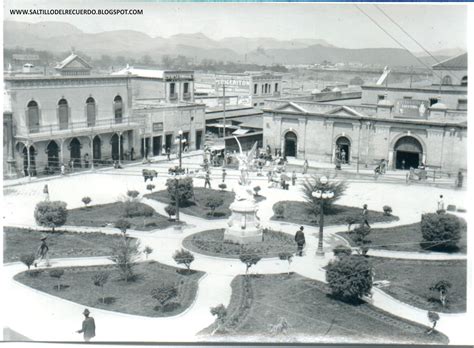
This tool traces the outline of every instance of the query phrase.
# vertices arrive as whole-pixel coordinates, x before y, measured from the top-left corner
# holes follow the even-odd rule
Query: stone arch
[[[47,164],[49,168],[54,169],[59,168],[59,157],[60,147],[55,140],[51,140],[46,147],[45,151],[47,155]]]
[[[447,75],[445,75],[442,79],[442,85],[452,85],[452,80],[451,76]]]
[[[120,123],[122,122],[123,114],[123,101],[121,96],[120,95],[116,95],[113,102],[113,111],[114,115],[115,123]]]
[[[96,107],[97,105],[95,99],[91,96],[86,99],[86,112],[87,126],[92,127],[90,126],[95,126],[96,116]]]
[[[60,130],[67,129],[68,129],[69,125],[69,117],[70,119],[69,110],[69,106],[68,102],[65,98],[61,98],[58,102],[58,118],[59,128]]]
[[[343,163],[350,163],[350,161],[352,154],[352,146],[353,142],[350,136],[349,136],[344,133],[337,135],[334,139],[334,146],[335,152],[334,156],[339,159]]]
[[[80,141],[77,137],[75,137],[70,140],[68,148],[69,148],[70,152],[70,159],[74,161],[74,166],[76,167],[80,167],[81,165],[81,151],[82,145]]]
[[[92,155],[93,161],[97,161],[101,160],[101,156],[102,148],[103,141],[100,135],[95,135],[92,141]]]
[[[394,163],[395,169],[400,169],[404,170],[412,168],[416,168],[425,161],[426,148],[425,146],[419,137],[409,134],[403,134],[392,141],[393,147],[392,147],[394,154]]]
[[[283,155],[286,156],[293,157],[297,158],[298,146],[298,136],[297,132],[293,129],[289,129],[284,132],[282,137],[283,147]]]

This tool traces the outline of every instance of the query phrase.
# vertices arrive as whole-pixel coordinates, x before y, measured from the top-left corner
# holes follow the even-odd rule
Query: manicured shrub
[[[151,290],[151,294],[152,298],[158,301],[158,305],[153,309],[158,310],[159,310],[163,308],[169,301],[175,298],[178,294],[178,290],[176,286],[172,284],[164,284],[160,286]]]
[[[336,257],[340,257],[349,256],[352,254],[352,249],[349,247],[341,244],[334,247],[333,252]]]
[[[246,274],[248,274],[248,271],[252,265],[256,265],[261,259],[260,255],[249,253],[245,254],[241,254],[239,257],[240,261],[246,265]]]
[[[139,192],[136,190],[128,190],[127,192],[127,196],[131,199],[135,199],[139,196]]]
[[[384,215],[389,216],[391,216],[392,212],[392,208],[390,206],[386,205],[383,206]]]
[[[32,266],[35,260],[35,255],[34,253],[30,253],[28,254],[24,254],[20,256],[20,261],[27,266],[28,270],[30,270],[31,264]]]
[[[171,220],[171,217],[176,215],[176,207],[173,205],[167,205],[165,208],[165,211],[169,216]]]
[[[100,287],[101,289],[101,295],[102,293],[101,299],[102,303],[105,303],[105,300],[104,287],[107,282],[109,278],[109,273],[107,272],[98,272],[92,276],[92,280],[94,285]]]
[[[138,241],[130,238],[119,238],[114,244],[111,249],[111,255],[110,259],[114,262],[121,277],[121,278],[127,282],[133,280],[135,275],[133,269],[138,258],[140,254],[139,247],[140,246]]]
[[[68,212],[66,206],[68,205],[64,202],[60,201],[42,201],[37,204],[35,209],[34,216],[36,221],[38,225],[47,227],[52,228],[53,233],[56,228],[62,226],[66,223],[67,219]]]
[[[452,285],[449,281],[445,280],[441,280],[432,285],[430,288],[431,291],[435,291],[439,293],[440,302],[444,308],[446,306],[448,289],[449,290],[452,286]]]
[[[205,199],[205,206],[211,209],[210,215],[214,216],[215,212],[215,210],[223,205],[224,201],[225,200],[221,197],[214,194],[209,194],[211,195],[207,195]]]
[[[306,202],[306,206],[309,211],[316,216],[320,215],[319,214],[320,206],[320,201],[322,198],[313,197],[313,192],[324,189],[325,191],[329,191],[333,193],[333,197],[329,199],[327,198],[323,200],[323,209],[327,212],[334,203],[343,196],[345,191],[347,188],[347,184],[343,181],[336,181],[334,180],[328,181],[328,183],[324,185],[320,183],[320,177],[312,175],[311,178],[306,179],[303,184],[303,195]]]
[[[190,200],[194,195],[193,185],[193,181],[191,177],[186,177],[177,179],[173,178],[166,181],[166,185],[170,200],[175,203],[176,197],[178,197],[179,203],[180,206],[184,206],[188,204]]]
[[[276,218],[280,218],[279,219],[284,217],[285,209],[283,205],[278,203],[277,202],[273,208],[274,212],[276,216]]]
[[[61,288],[60,279],[64,274],[64,269],[52,269],[54,270],[50,270],[49,273],[50,277],[55,278],[56,278],[58,282],[57,287],[58,292]]]
[[[118,229],[124,234],[126,233],[127,229],[129,229],[131,227],[131,223],[127,220],[123,219],[120,219],[115,222],[114,227]]]
[[[364,225],[361,225],[354,229],[351,233],[351,237],[359,247],[358,252],[360,254],[364,256],[366,256],[368,252],[369,248],[368,244],[370,244],[370,240],[367,240],[367,236],[370,234],[371,230],[370,228]]]
[[[352,254],[351,256],[343,257],[329,263],[327,267],[326,275],[326,279],[331,290],[332,295],[335,297],[348,302],[358,302],[361,297],[370,294],[372,286],[372,269],[371,265],[366,258]]]
[[[129,218],[144,216],[148,217],[153,216],[154,212],[153,208],[149,206],[136,201],[125,201],[123,207],[123,216]]]
[[[184,264],[186,267],[188,271],[189,274],[190,270],[190,266],[191,264],[194,260],[194,255],[190,252],[184,249],[179,249],[181,250],[176,250],[174,254],[173,253],[173,258],[177,264]]]
[[[261,187],[259,186],[255,186],[253,189],[255,193],[255,196],[259,196],[259,192],[261,191]]]
[[[155,187],[156,186],[152,184],[148,184],[146,187],[146,189],[150,191],[151,193]]]
[[[429,213],[422,215],[421,224],[421,231],[423,239],[426,243],[427,247],[439,250],[447,250],[456,248],[458,243],[461,238],[461,221],[457,216],[450,214],[435,214]]]
[[[87,197],[83,197],[82,200],[82,201],[86,207],[92,202],[90,201],[92,201],[90,197],[86,196]]]
[[[427,332],[427,334],[430,334],[435,331],[434,330],[436,326],[436,325],[440,318],[438,313],[434,312],[435,311],[430,311],[427,313],[428,319],[433,325]]]
[[[227,187],[228,186],[224,183],[221,183],[217,186],[222,190],[220,191],[224,191]]]
[[[358,216],[354,215],[347,215],[344,220],[348,227],[348,232],[351,232],[351,226],[357,223],[360,219]]]
[[[146,257],[146,259],[149,257],[147,256],[153,252],[153,250],[150,246],[146,246],[143,251],[145,253]]]

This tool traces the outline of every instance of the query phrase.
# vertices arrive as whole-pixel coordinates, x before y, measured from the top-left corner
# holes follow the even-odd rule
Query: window
[[[123,110],[123,106],[122,99],[120,96],[116,96],[114,99],[114,113],[115,121],[116,123],[120,123],[122,122]]]
[[[265,92],[265,86],[263,83],[261,86],[261,93],[264,94]]]
[[[430,103],[430,107],[431,106],[437,103],[438,102],[438,98],[431,98],[429,99]]]
[[[385,95],[378,95],[378,101],[384,100],[385,99]]]
[[[452,80],[450,76],[447,75],[443,77],[442,80],[442,85],[452,85]]]
[[[90,97],[86,100],[86,108],[87,120],[87,124],[89,127],[95,125],[96,115],[96,107],[94,98]]]
[[[184,92],[185,94],[189,93],[189,83],[185,82],[187,83],[184,83]]]
[[[28,127],[30,133],[34,133],[39,132],[39,111],[38,104],[34,101],[30,101],[27,106]]]
[[[457,109],[460,110],[467,110],[467,99],[458,99],[458,104]]]
[[[170,83],[170,97],[173,97],[175,93],[175,83]]]
[[[271,93],[271,85],[269,82],[268,87],[268,93]]]
[[[403,99],[406,100],[412,100],[412,97],[410,96],[404,96]]]
[[[163,122],[156,122],[154,123],[153,124],[153,132],[163,131]]]
[[[253,94],[256,95],[258,91],[258,84],[254,84],[254,89]]]
[[[59,128],[60,130],[67,129],[68,129],[69,117],[69,109],[67,100],[63,99],[61,99],[58,103],[58,108]]]
[[[467,76],[463,76],[465,77],[462,77],[461,82],[461,86],[467,86],[468,82],[467,80]]]
[[[275,85],[274,92],[278,92],[278,83],[275,83]]]

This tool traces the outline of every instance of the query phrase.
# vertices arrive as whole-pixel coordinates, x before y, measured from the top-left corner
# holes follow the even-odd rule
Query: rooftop
[[[467,53],[463,53],[455,57],[449,58],[434,65],[431,67],[435,70],[454,69],[467,69],[468,62],[467,61]]]
[[[112,73],[111,75],[124,75],[128,76],[131,75],[141,77],[160,79],[164,78],[166,74],[178,73],[182,73],[193,74],[193,71],[188,71],[166,70],[148,69],[131,67],[127,66],[127,67],[118,71]]]

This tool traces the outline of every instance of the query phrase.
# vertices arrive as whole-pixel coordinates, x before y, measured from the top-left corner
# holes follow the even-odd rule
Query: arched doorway
[[[50,141],[46,149],[48,161],[48,167],[53,170],[59,168],[59,148],[58,144],[54,141]]]
[[[297,153],[297,135],[293,132],[290,131],[285,134],[285,138],[284,155],[288,157],[296,157]]]
[[[87,125],[90,127],[95,126],[96,118],[96,106],[94,98],[90,97],[86,100]]]
[[[28,124],[29,132],[31,133],[35,133],[39,132],[39,111],[38,104],[34,101],[30,101],[27,106],[28,112]]]
[[[67,100],[63,99],[61,99],[58,103],[58,108],[59,128],[60,130],[67,129],[68,129],[69,123],[69,108]]]
[[[115,123],[120,123],[122,122],[123,112],[123,106],[122,99],[118,94],[114,99],[114,111]]]
[[[23,156],[24,172],[25,176],[32,175],[30,176],[35,176],[37,175],[36,170],[35,155],[36,155],[34,146],[30,146],[29,150],[30,168],[30,174],[28,171],[28,150],[26,146],[23,149]]]
[[[350,163],[351,149],[351,144],[350,140],[346,137],[342,136],[337,139],[336,144],[336,157],[344,163]]]
[[[101,140],[99,136],[95,136],[93,140],[93,160],[95,164],[97,160],[98,161],[101,160]]]
[[[114,134],[111,139],[111,148],[112,146],[111,152],[112,158],[114,161],[119,159],[119,138],[118,134]],[[120,160],[123,160],[123,136],[120,136]]]
[[[421,162],[423,157],[423,148],[420,142],[416,138],[409,136],[404,136],[398,140],[395,144],[394,148],[395,156],[395,165],[396,169],[403,169],[417,168]]]
[[[77,167],[81,167],[81,145],[78,139],[77,138],[73,138],[70,143],[70,156],[71,160],[74,160],[74,166]]]

